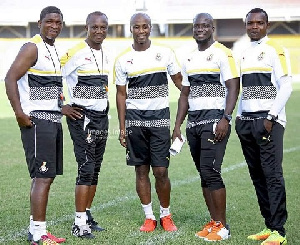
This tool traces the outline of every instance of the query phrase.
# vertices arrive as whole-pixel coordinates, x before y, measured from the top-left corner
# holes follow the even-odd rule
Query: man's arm
[[[36,62],[37,58],[37,48],[35,44],[31,43],[27,43],[21,48],[19,52],[7,73],[5,79],[6,92],[9,100],[14,111],[17,121],[19,125],[24,127],[28,126],[32,126],[32,124],[29,116],[24,113],[21,106],[20,99],[17,82]]]
[[[179,71],[177,74],[173,75],[170,76],[176,87],[180,90],[181,90],[182,86],[182,75]]]
[[[126,136],[125,126],[125,122],[126,104],[126,99],[127,95],[126,90],[126,85],[117,85],[116,102],[118,114],[119,123],[119,127],[120,131],[119,138],[120,144],[124,147],[126,147],[126,140],[125,136]]]
[[[188,98],[190,90],[190,87],[188,86],[182,86],[181,92],[180,95],[178,102],[178,106],[175,124],[172,136],[172,141],[174,141],[177,136],[181,141],[182,141],[180,128],[186,116],[188,109]]]
[[[224,114],[228,115],[232,115],[232,113],[235,107],[239,93],[240,85],[239,78],[234,78],[226,81],[225,84],[228,91],[226,99],[226,104],[224,112]],[[223,140],[226,135],[228,130],[229,122],[226,118],[223,117],[218,123],[216,127],[215,136],[215,140],[219,141]]]

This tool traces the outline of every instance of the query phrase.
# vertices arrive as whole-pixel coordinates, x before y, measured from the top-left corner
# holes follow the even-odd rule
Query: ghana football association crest
[[[86,142],[89,144],[93,142],[93,139],[90,133],[87,135]]]
[[[258,59],[259,61],[263,59],[265,55],[265,53],[263,52],[261,52],[258,57]]]
[[[39,169],[40,172],[44,173],[48,171],[48,168],[46,166],[47,163],[45,162],[44,161]]]
[[[207,61],[211,61],[213,57],[213,54],[211,54],[207,57]]]
[[[126,160],[129,161],[130,160],[129,151],[127,151],[126,154]]]
[[[155,58],[157,61],[161,61],[162,57],[160,53],[157,53],[156,56],[156,58]]]

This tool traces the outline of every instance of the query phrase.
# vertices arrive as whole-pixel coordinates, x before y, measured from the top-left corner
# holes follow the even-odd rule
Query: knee
[[[153,170],[153,174],[156,180],[164,181],[168,179],[168,172],[167,168],[159,167],[160,168],[155,168],[155,170]]]
[[[209,170],[203,171],[203,169],[200,173],[201,181],[201,186],[205,188],[209,188],[211,190],[217,190],[223,188],[225,188],[225,186],[220,172],[213,170],[207,171]]]
[[[91,185],[92,182],[94,177],[94,173],[93,169],[87,168],[85,169],[80,169],[78,172],[78,174],[76,182],[77,185]]]

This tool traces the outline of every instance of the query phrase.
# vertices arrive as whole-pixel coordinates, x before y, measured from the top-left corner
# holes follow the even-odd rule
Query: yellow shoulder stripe
[[[113,68],[113,82],[115,85],[116,75],[115,68],[116,62],[120,57],[127,53],[131,51],[131,49],[133,48],[129,47],[124,50],[116,57]]]
[[[29,41],[30,42],[31,42],[36,44],[42,42],[42,39],[40,35],[38,34],[36,34],[36,35],[32,37]]]
[[[280,60],[280,61],[284,74],[288,74],[288,70],[286,57],[285,53],[284,48],[279,45],[274,41],[271,39],[270,39],[265,43],[267,44],[274,48]]]
[[[233,57],[232,51],[228,48],[226,47],[222,44],[218,42],[215,42],[214,44],[216,48],[218,48],[222,50],[227,56],[230,67],[231,72],[233,77],[239,77],[239,73],[237,69],[236,63]]]
[[[61,60],[61,65],[64,66],[74,55],[75,54],[80,50],[86,47],[87,46],[86,42],[82,41],[80,42],[72,48],[67,51],[66,54],[61,57],[60,62]]]

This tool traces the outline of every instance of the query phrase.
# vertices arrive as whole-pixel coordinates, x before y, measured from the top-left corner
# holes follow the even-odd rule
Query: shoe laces
[[[217,233],[219,231],[224,227],[221,222],[215,222],[212,227],[211,233]]]
[[[175,227],[175,225],[171,217],[171,215],[169,215],[162,218],[162,220],[163,222],[169,224],[173,226],[174,225]]]
[[[270,233],[270,230],[267,228],[265,228],[260,232],[255,235],[263,235],[267,233]]]
[[[280,238],[282,238],[282,236],[277,232],[279,231],[272,231],[270,235],[266,241],[270,241],[277,240]]]
[[[145,226],[149,224],[152,224],[154,220],[150,219],[146,219],[144,223]]]
[[[213,227],[215,223],[214,219],[213,221],[212,219],[211,221],[205,224],[203,228],[204,229],[208,229]]]
[[[88,223],[92,225],[98,225],[98,221],[97,223],[93,218],[92,216],[92,218],[88,220]]]
[[[46,245],[50,244],[54,244],[52,245],[58,244],[56,242],[51,239],[46,235],[42,235],[44,236],[41,236],[41,240],[42,240],[44,244],[45,241],[45,244],[48,244]]]

